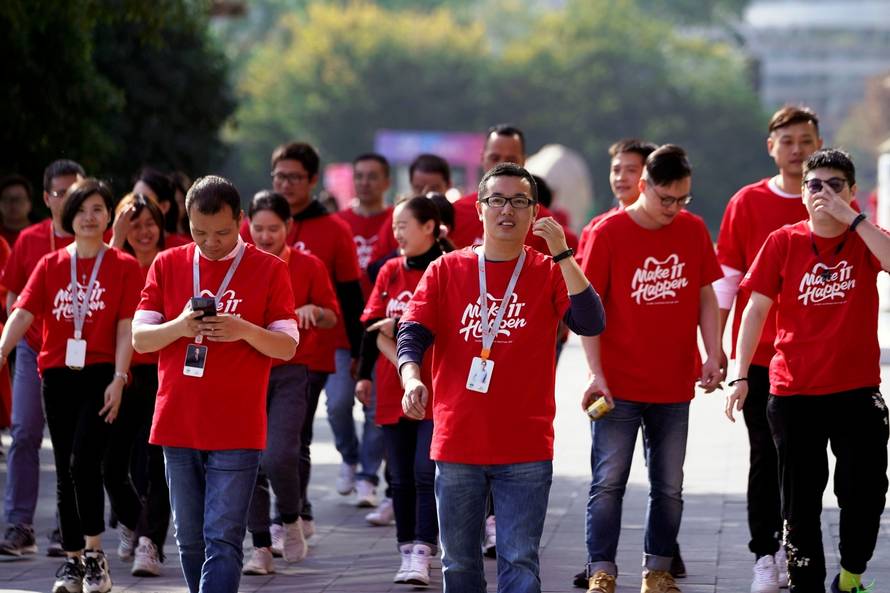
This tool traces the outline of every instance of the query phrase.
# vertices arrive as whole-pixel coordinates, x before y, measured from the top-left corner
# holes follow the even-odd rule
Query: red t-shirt
[[[131,367],[139,365],[157,365],[158,361],[158,352],[140,353],[134,351],[131,361]],[[141,280],[140,289],[140,293],[145,284],[150,266],[143,266],[140,264]]]
[[[307,304],[312,304],[331,310],[340,318],[340,309],[325,266],[318,258],[308,253],[287,247],[283,258],[288,265],[288,270],[294,297],[295,309]],[[321,334],[324,330],[313,328],[300,330],[300,342],[294,357],[289,361],[273,360],[272,367],[284,364],[305,364],[310,370],[324,372],[333,372],[335,365],[335,353],[332,343],[322,340]]]
[[[682,210],[670,224],[657,230],[645,229],[636,223],[625,210],[609,216],[597,226],[591,236],[584,271],[603,301],[608,324],[601,337],[601,361],[606,380],[614,397],[625,400],[656,403],[678,403],[692,400],[701,362],[697,342],[699,316],[700,290],[722,276],[707,229],[701,218]]]
[[[362,316],[364,323],[374,319],[402,317],[413,294],[423,274],[422,270],[410,269],[405,266],[405,257],[401,256],[387,261],[380,270],[370,297],[366,303]],[[376,405],[375,420],[378,425],[395,424],[403,416],[401,404],[403,391],[396,367],[381,353],[376,364]],[[423,384],[432,386],[431,357],[428,352],[424,357],[421,371]],[[432,406],[427,406],[426,419],[432,419]]]
[[[372,262],[378,237],[381,230],[386,229],[392,234],[392,220],[393,208],[388,208],[382,212],[368,217],[359,215],[351,209],[341,211],[335,214],[350,227],[355,246],[359,266],[362,271],[361,280],[363,295],[367,299],[371,291],[371,284],[366,272],[368,264]]]
[[[389,218],[381,224],[373,248],[372,256],[370,261],[374,262],[390,254],[399,247],[398,243],[395,238],[392,226],[392,208],[389,212]]]
[[[478,198],[478,193],[474,193],[461,198],[453,204],[455,219],[455,225],[448,237],[457,248],[469,246],[481,245],[483,236],[483,225],[475,206]],[[541,253],[547,255],[551,254],[544,239],[533,234],[531,227],[525,239],[525,244],[532,247]],[[538,219],[554,215],[543,206],[539,206]]]
[[[190,235],[178,233],[167,233],[165,236],[165,248],[171,248],[189,244],[194,241]]]
[[[787,224],[794,224],[809,217],[801,198],[783,197],[770,188],[768,178],[756,183],[743,187],[730,199],[723,217],[717,241],[717,256],[720,264],[740,271],[743,275],[749,270],[769,234]],[[752,364],[768,367],[775,352],[774,345],[776,330],[775,307],[769,312]],[[735,299],[732,332],[732,357],[735,358],[735,349],[743,311],[750,297],[750,291],[741,287]]]
[[[578,249],[575,255],[576,260],[583,269],[584,267],[585,255],[588,249],[590,237],[594,229],[601,221],[615,213],[622,211],[622,207],[616,206],[592,218],[582,230],[580,236],[578,244]]]
[[[231,342],[202,342],[207,348],[204,376],[200,378],[183,375],[187,346],[195,341],[191,338],[181,338],[159,351],[159,387],[150,438],[151,444],[207,450],[240,449],[264,449],[266,439],[266,396],[271,360],[242,340]],[[284,262],[249,245],[224,295],[220,298],[219,312],[236,315],[264,329],[277,320],[295,320],[293,294]],[[161,314],[166,321],[179,316],[193,295],[193,259],[195,243],[161,252],[151,265],[138,309]],[[199,262],[202,296],[213,296],[232,263],[230,259],[213,261],[201,257]]]
[[[37,357],[38,368],[41,373],[48,368],[65,368],[67,340],[74,337],[71,277],[71,256],[68,249],[58,249],[40,259],[16,302],[16,307],[26,310],[35,316],[34,322],[41,334],[41,348]],[[114,363],[117,325],[118,320],[132,318],[139,299],[142,280],[138,262],[131,256],[116,249],[107,249],[91,295],[82,335],[87,344],[86,364]],[[96,258],[77,258],[78,293],[85,293]]]
[[[324,264],[335,288],[338,283],[360,280],[362,274],[359,268],[351,229],[343,220],[333,215],[327,214],[304,220],[294,220],[290,232],[287,237],[287,244],[301,251],[306,251],[319,258]],[[319,330],[323,340],[330,343],[336,348],[349,348],[349,343],[341,316],[336,327],[326,330]],[[245,241],[252,243],[249,227],[249,223],[246,219],[242,224],[241,235]]]
[[[880,385],[880,350],[877,336],[878,306],[876,278],[882,266],[857,233],[846,233],[832,239],[811,236],[807,220],[784,227],[770,234],[743,281],[741,286],[773,299],[776,318],[775,354],[769,364],[771,392],[776,395],[820,395]],[[813,240],[820,255],[813,253]],[[828,272],[829,278],[823,279],[822,274]]]
[[[569,305],[567,290],[558,264],[530,247],[525,247],[526,260],[491,352],[491,359],[495,364],[488,392],[484,394],[465,389],[472,359],[481,353],[478,264],[477,254],[471,249],[463,249],[442,256],[429,266],[415,291],[402,320],[420,323],[432,332],[435,338],[432,349],[432,385],[435,426],[430,457],[439,461],[476,464],[501,464],[551,460],[553,455],[555,352],[557,328]],[[487,262],[486,271],[490,314],[495,315],[515,266],[515,261]]]
[[[0,235],[6,242],[10,246],[14,245],[19,235],[24,229],[15,230],[9,229],[0,225]]]

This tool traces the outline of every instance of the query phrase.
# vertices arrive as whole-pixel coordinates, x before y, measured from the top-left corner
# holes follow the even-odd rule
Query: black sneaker
[[[23,525],[13,525],[8,528],[2,541],[0,541],[0,555],[21,556],[25,554],[33,554],[37,552],[37,547],[33,528]]]
[[[62,546],[61,534],[59,528],[55,528],[48,536],[49,542],[47,549],[47,557],[65,557],[65,552]]]
[[[83,586],[84,593],[107,593],[111,591],[112,583],[107,559],[103,551],[99,550],[85,550],[84,558],[85,574],[83,580]]]
[[[687,575],[685,564],[680,553],[679,545],[677,545],[675,549],[675,553],[672,559],[669,573],[675,578],[685,578]]]
[[[588,588],[589,581],[586,569],[578,573],[573,577],[573,586],[577,588],[586,589]]]
[[[59,568],[56,573],[56,579],[53,586],[52,593],[83,593],[84,566],[79,557],[73,557],[67,559]]]
[[[874,589],[874,583],[867,586],[860,585],[848,591],[844,591],[840,589],[839,584],[839,579],[840,575],[838,573],[833,580],[830,589],[831,593],[871,593]]]

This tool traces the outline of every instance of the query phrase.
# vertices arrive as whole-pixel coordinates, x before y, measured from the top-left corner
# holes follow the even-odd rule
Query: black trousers
[[[102,463],[112,429],[98,413],[104,404],[104,393],[113,378],[114,368],[112,364],[94,364],[79,370],[64,368],[47,369],[43,372],[42,391],[47,422],[53,447],[57,479],[57,503],[63,550],[71,552],[85,549],[85,536],[98,536],[104,531],[104,505],[105,495],[103,490]]]
[[[308,497],[308,487],[311,471],[311,457],[310,448],[313,437],[313,423],[320,397],[329,373],[309,371],[309,390],[306,413],[303,422],[301,437],[299,469],[301,488],[301,508],[300,517],[305,520],[313,520],[312,505]]]
[[[112,509],[122,524],[135,532],[136,537],[143,536],[150,538],[162,554],[171,514],[162,447],[148,444],[158,387],[158,370],[156,365],[138,365],[131,368],[132,382],[125,388],[119,415],[112,427],[111,440],[104,459],[104,481]],[[145,484],[142,499],[133,483]]]
[[[787,553],[791,593],[823,593],[826,573],[821,530],[822,495],[828,481],[829,469],[826,449],[829,444],[836,459],[834,489],[840,511],[839,546],[841,566],[852,573],[863,574],[874,550],[888,487],[887,471],[888,413],[886,405],[876,387],[819,396],[769,396],[768,416],[778,454],[785,548]]]
[[[759,558],[765,555],[774,555],[778,551],[782,525],[780,502],[778,460],[776,448],[767,417],[767,407],[770,387],[767,367],[751,365],[749,369],[748,393],[743,409],[743,414],[747,430],[750,447],[747,500],[748,523],[751,536],[748,549]]]

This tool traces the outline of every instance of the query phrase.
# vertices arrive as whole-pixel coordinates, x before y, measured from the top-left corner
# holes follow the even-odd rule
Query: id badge
[[[67,342],[65,362],[66,366],[75,370],[80,370],[85,366],[86,348],[86,341],[82,339],[69,338]]]
[[[484,360],[480,357],[474,357],[471,366],[466,385],[466,389],[482,393],[487,393],[493,372],[494,362],[491,360]]]
[[[187,348],[183,371],[183,375],[195,377],[203,377],[207,353],[207,346],[195,344],[189,344]]]

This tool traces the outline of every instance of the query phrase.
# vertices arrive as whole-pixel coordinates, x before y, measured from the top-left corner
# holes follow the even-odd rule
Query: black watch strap
[[[553,256],[553,263],[557,263],[569,257],[573,256],[575,252],[572,248],[568,248],[568,249],[558,254]]]
[[[861,213],[857,215],[857,216],[851,224],[849,228],[850,232],[854,232],[856,228],[861,222],[867,218],[866,213]]]

